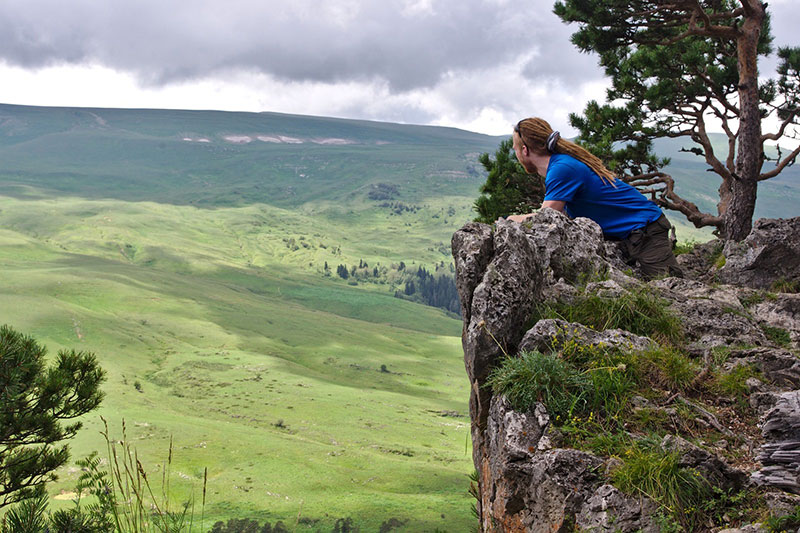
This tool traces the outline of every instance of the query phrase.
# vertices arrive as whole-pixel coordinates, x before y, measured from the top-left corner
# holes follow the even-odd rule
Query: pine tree
[[[544,197],[544,181],[542,177],[537,175],[528,175],[517,160],[514,153],[511,139],[506,139],[500,143],[499,147],[495,153],[495,159],[491,160],[489,154],[485,153],[480,156],[479,160],[488,173],[487,179],[480,189],[481,195],[474,203],[474,208],[479,215],[475,220],[479,222],[492,223],[500,217],[504,217],[513,214],[525,214],[539,208]]]
[[[765,170],[765,143],[791,137],[800,115],[800,48],[779,49],[779,79],[759,82],[758,59],[771,53],[771,37],[766,3],[755,0],[701,0],[666,2],[659,0],[561,0],[555,3],[555,13],[567,23],[578,23],[579,29],[571,38],[581,51],[599,53],[601,65],[612,82],[605,106],[590,101],[582,116],[571,115],[571,124],[580,130],[580,141],[661,206],[680,211],[697,227],[714,226],[722,238],[743,240],[751,229],[758,183],[776,176],[800,155],[800,146],[784,155],[779,149],[774,168]],[[684,150],[700,156],[721,181],[717,214],[707,213],[675,193],[673,178],[660,170],[669,162],[652,153],[653,138],[685,138],[694,144]],[[727,146],[714,147],[707,128],[718,123],[726,133]],[[762,121],[771,115],[778,118],[778,128],[770,133],[762,133]]]
[[[93,410],[99,405],[103,396],[98,387],[105,379],[93,353],[62,350],[48,367],[45,363],[46,350],[30,337],[25,336],[4,325],[0,327],[0,507],[44,493],[45,482],[57,479],[54,471],[69,460],[68,445],[59,443],[73,437],[82,425],[76,418]]]

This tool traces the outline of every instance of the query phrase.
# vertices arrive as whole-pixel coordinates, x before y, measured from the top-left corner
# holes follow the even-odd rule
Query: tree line
[[[403,261],[386,266],[379,264],[372,266],[360,258],[358,265],[338,264],[335,269],[336,276],[353,284],[360,282],[387,284],[396,288],[394,293],[396,297],[443,309],[456,314],[460,316],[460,304],[454,276],[454,266],[441,261],[434,266],[433,273],[423,266],[409,266]],[[324,275],[331,276],[333,271],[326,261],[323,268]]]

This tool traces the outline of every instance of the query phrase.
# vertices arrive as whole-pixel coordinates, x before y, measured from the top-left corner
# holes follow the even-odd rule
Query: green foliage
[[[764,291],[753,291],[753,292],[738,297],[741,305],[747,309],[755,305],[764,301],[768,298],[768,293]]]
[[[791,513],[779,516],[769,516],[764,522],[765,527],[772,533],[795,532],[800,525],[800,506],[796,506]]]
[[[540,304],[530,322],[534,322],[544,318],[558,318],[571,322],[577,322],[597,330],[620,328],[642,336],[648,336],[656,340],[661,340],[675,344],[679,344],[682,338],[682,326],[679,318],[667,309],[667,302],[645,287],[628,291],[615,298],[605,298],[594,294],[580,293],[569,303]]]
[[[75,502],[75,507],[64,514],[55,513],[50,521],[85,524],[88,532],[113,531],[117,533],[191,533],[194,523],[194,502],[186,502],[176,507],[170,500],[170,470],[173,458],[173,447],[171,439],[167,459],[162,466],[160,494],[156,494],[147,473],[128,439],[124,420],[122,440],[110,439],[107,422],[103,418],[104,430],[102,434],[107,444],[107,471],[95,452],[78,463],[82,470],[76,489],[78,496]],[[95,498],[95,503],[81,508],[81,498],[84,492]],[[205,508],[207,469],[204,473],[202,492],[202,512]],[[201,516],[199,527],[203,530],[203,521]]]
[[[519,357],[505,357],[490,374],[486,383],[497,394],[505,395],[515,410],[525,411],[532,409],[536,402],[542,402],[551,416],[556,419],[564,420],[569,418],[574,410],[582,411],[586,401],[585,397],[588,391],[589,381],[568,363],[557,356],[534,351],[521,353]]]
[[[787,348],[791,346],[791,338],[789,332],[785,329],[778,327],[766,325],[761,325],[762,330],[769,340],[779,345]]]
[[[512,214],[527,214],[540,207],[544,196],[544,181],[542,177],[537,175],[528,175],[516,159],[513,149],[511,138],[501,142],[495,153],[495,159],[491,160],[488,153],[483,153],[478,159],[488,173],[487,180],[480,188],[481,196],[474,202],[474,209],[479,215],[475,220],[479,222],[492,223],[500,217],[505,217]]]
[[[0,330],[0,506],[20,501],[40,494],[46,482],[55,479],[54,471],[68,461],[68,445],[55,446],[59,442],[72,438],[83,425],[74,419],[96,408],[100,403],[103,395],[99,388],[105,377],[92,353],[61,350],[49,368],[45,363],[46,350],[31,337],[25,336],[4,325]]]
[[[676,256],[684,254],[690,253],[694,250],[698,243],[695,241],[689,240],[691,241],[682,241],[677,243],[673,251],[674,255]]]
[[[40,494],[33,497],[21,501],[10,509],[4,516],[2,526],[2,533],[36,533],[46,531],[48,523],[47,514],[47,509],[48,499],[46,494]]]
[[[800,280],[788,280],[783,277],[781,277],[774,281],[770,288],[772,292],[785,293],[800,293]]]
[[[684,137],[696,144],[683,149],[703,158],[714,172],[733,186],[735,196],[737,185],[725,163],[727,157],[734,161],[738,150],[737,173],[750,161],[762,162],[764,139],[757,137],[745,140],[733,123],[747,119],[755,122],[775,113],[784,120],[796,116],[800,101],[798,68],[800,49],[784,49],[779,52],[781,78],[758,85],[756,69],[747,67],[749,60],[772,53],[768,13],[762,21],[757,11],[737,10],[738,3],[728,0],[698,3],[697,9],[708,22],[694,26],[697,12],[654,0],[639,0],[632,2],[597,0],[561,0],[555,3],[554,12],[566,23],[579,23],[571,41],[582,51],[597,53],[611,84],[606,96],[607,105],[589,101],[582,115],[570,115],[571,124],[580,131],[579,140],[617,172],[626,175],[628,180],[649,190],[659,205],[692,213],[696,226],[715,225],[725,233],[732,229],[741,240],[740,229],[729,228],[724,218],[703,217],[697,206],[679,202],[669,180],[661,179],[658,173],[670,161],[653,153],[653,138]],[[706,133],[705,117],[710,108],[724,122],[729,140],[728,146],[716,152]],[[738,46],[751,40],[742,38],[746,19],[761,24],[760,33],[754,35],[751,46]],[[748,167],[749,176],[737,178],[755,185],[761,165]],[[723,36],[709,29],[710,24],[732,30]],[[754,193],[748,201],[751,210],[756,199]],[[727,156],[717,156],[727,148]]]
[[[636,367],[638,373],[643,381],[654,387],[661,387],[671,390],[686,390],[697,375],[700,369],[697,363],[676,347],[668,345],[658,345],[640,353],[633,363]]]
[[[730,490],[724,490],[718,487],[712,487],[713,495],[702,506],[703,511],[713,523],[730,526],[763,521],[767,508],[766,502],[761,492],[757,489],[747,488],[738,491]]]
[[[755,377],[763,380],[763,377],[757,369],[752,365],[748,364],[738,365],[729,372],[725,373],[719,372],[715,374],[709,386],[712,391],[723,396],[737,398],[742,398],[746,397],[749,391],[745,383],[747,379]]]
[[[623,456],[623,464],[611,473],[612,482],[621,490],[632,495],[639,495],[648,497],[657,503],[687,530],[692,530],[696,523],[703,518],[703,505],[712,494],[711,486],[696,470],[679,466],[679,454],[675,452],[666,452],[656,445],[648,442],[639,442],[627,449]]]

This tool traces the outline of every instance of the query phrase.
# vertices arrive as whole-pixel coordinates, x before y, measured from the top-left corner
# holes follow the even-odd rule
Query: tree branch
[[[649,194],[653,202],[662,207],[681,212],[698,228],[707,226],[722,227],[723,221],[721,217],[702,212],[695,204],[682,198],[674,192],[674,179],[669,175],[662,172],[653,172],[636,176],[623,177],[624,181],[639,189],[644,194]],[[642,190],[639,188],[659,184],[664,186],[660,189],[654,188]]]
[[[776,176],[787,166],[794,163],[798,155],[800,155],[800,145],[788,155],[788,156],[778,163],[774,169],[768,172],[762,174],[758,177],[758,181],[766,180]]]

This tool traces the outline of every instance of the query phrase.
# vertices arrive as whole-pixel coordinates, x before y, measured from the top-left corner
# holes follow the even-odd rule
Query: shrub
[[[557,420],[566,420],[576,408],[580,411],[584,405],[589,383],[585,377],[564,360],[556,356],[543,354],[537,351],[524,352],[518,357],[505,357],[497,368],[492,371],[487,380],[487,384],[497,394],[505,395],[515,410],[524,411],[532,409],[536,402],[543,402],[550,416]]]

